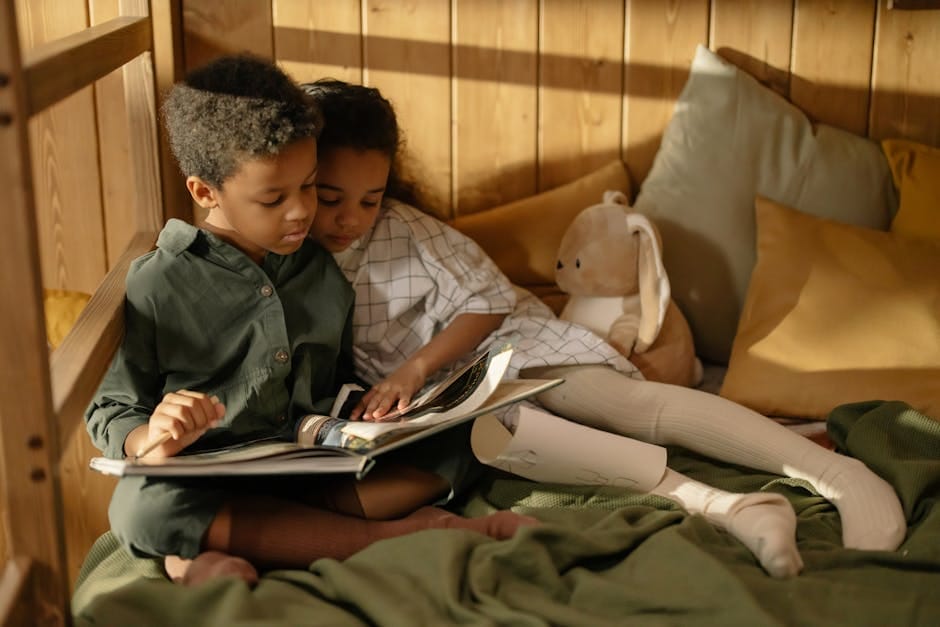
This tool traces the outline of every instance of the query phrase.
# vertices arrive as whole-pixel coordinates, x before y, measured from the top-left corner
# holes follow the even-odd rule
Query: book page
[[[412,405],[407,413],[411,414],[418,413],[416,417],[404,416],[398,420],[385,422],[353,421],[346,424],[342,427],[343,434],[367,441],[372,441],[396,431],[410,431],[447,421],[465,415],[485,403],[498,387],[508,367],[512,353],[512,349],[504,349],[488,357],[484,355],[446,381],[447,386],[438,385],[430,393],[423,396],[422,403]],[[440,406],[447,409],[425,411],[421,404],[435,404],[434,400],[445,394],[448,398]],[[459,389],[453,389],[460,382]]]
[[[514,433],[510,432],[495,416],[488,414],[477,418],[474,423],[471,438],[472,451],[481,462],[535,481],[575,485],[604,485],[630,488],[638,491],[647,492],[661,481],[666,467],[666,452],[665,448],[575,423],[529,406],[522,406]]]

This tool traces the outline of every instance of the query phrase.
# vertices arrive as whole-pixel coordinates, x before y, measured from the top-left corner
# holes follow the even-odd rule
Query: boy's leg
[[[233,500],[221,510],[206,535],[203,550],[241,556],[259,568],[305,568],[319,558],[345,559],[374,542],[428,529],[462,529],[474,531],[498,539],[513,537],[518,528],[538,524],[535,519],[508,511],[503,511],[477,518],[465,518],[436,507],[426,506],[396,520],[369,520],[313,507],[297,502],[260,495],[246,495]]]
[[[545,407],[562,416],[594,427],[663,445],[675,444],[718,459],[781,475],[807,480],[838,509],[842,520],[844,545],[849,548],[893,551],[905,537],[906,523],[898,497],[892,487],[858,460],[835,453],[743,406],[716,395],[678,386],[631,379],[606,366],[542,367],[523,373],[528,376],[565,378],[566,382],[540,395],[539,400]]]

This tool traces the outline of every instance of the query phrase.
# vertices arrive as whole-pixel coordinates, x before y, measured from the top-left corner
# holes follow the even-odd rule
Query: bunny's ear
[[[658,239],[652,225],[646,217],[638,213],[627,213],[626,217],[628,229],[631,233],[635,233],[639,236],[638,257],[638,279],[641,310],[641,317],[634,352],[641,353],[646,351],[655,340],[661,329],[671,295],[669,282],[664,268]]]
[[[603,204],[617,204],[627,206],[628,204],[628,200],[626,196],[623,192],[614,190],[606,190],[603,195]]]

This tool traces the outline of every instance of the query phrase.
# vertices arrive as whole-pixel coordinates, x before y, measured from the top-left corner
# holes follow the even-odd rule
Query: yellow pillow
[[[588,206],[600,203],[606,190],[619,190],[632,197],[630,180],[625,163],[618,159],[597,170],[571,182],[536,195],[483,211],[453,219],[450,224],[476,241],[494,261],[512,282],[532,291],[559,313],[567,297],[555,285],[554,275],[557,253],[561,239],[574,217]]]
[[[895,185],[899,191],[900,203],[899,209],[891,224],[891,231],[905,236],[929,240],[940,244],[940,149],[904,140],[883,140],[882,146],[890,167]]]
[[[69,332],[90,298],[88,294],[75,291],[56,289],[44,289],[44,295],[45,317],[47,340],[50,348],[54,349],[58,346]]]
[[[940,245],[898,237],[894,234],[820,219],[758,197],[756,207],[758,255],[720,394],[768,415],[824,419],[833,408],[844,403],[869,400],[901,400],[940,420]]]

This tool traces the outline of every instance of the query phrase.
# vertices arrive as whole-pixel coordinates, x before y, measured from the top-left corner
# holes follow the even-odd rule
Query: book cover
[[[127,458],[120,460],[98,457],[91,459],[90,467],[100,472],[119,476],[132,475],[170,476],[292,474],[354,473],[360,478],[367,473],[377,457],[497,409],[525,399],[561,383],[561,379],[539,380],[533,379],[503,380],[512,352],[511,345],[504,345],[480,354],[465,366],[415,399],[409,406],[394,415],[394,420],[379,422],[352,421],[341,418],[354,406],[358,386],[349,386],[338,396],[331,412],[335,416],[312,416],[304,419],[300,429],[315,428],[314,434],[300,434],[298,442],[270,439],[251,442],[232,447],[164,458]]]

